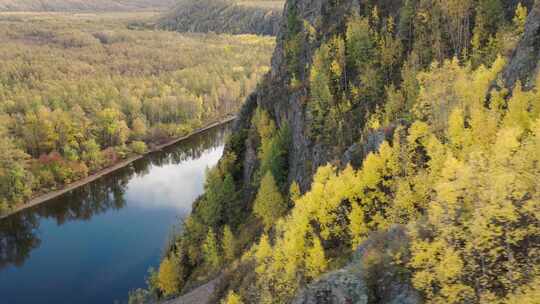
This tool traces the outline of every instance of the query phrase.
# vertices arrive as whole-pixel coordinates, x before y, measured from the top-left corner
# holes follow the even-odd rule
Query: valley
[[[158,0],[92,1],[58,0],[48,2],[0,0],[0,147],[0,215],[0,276],[0,294],[11,303],[74,303],[323,304],[540,304],[540,0],[254,0]],[[41,200],[36,206],[24,205]]]
[[[56,190],[132,156],[141,154],[175,138],[184,136],[195,130],[234,114],[268,69],[269,55],[274,44],[272,39],[246,35],[242,36],[202,34],[182,34],[170,32],[130,29],[135,24],[156,18],[154,13],[130,13],[6,13],[0,14],[0,95],[0,128],[4,174],[0,175],[0,211],[7,212],[40,193]]]

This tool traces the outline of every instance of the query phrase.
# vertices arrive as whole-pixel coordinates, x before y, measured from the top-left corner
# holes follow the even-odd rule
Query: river
[[[128,291],[140,287],[145,287],[145,278],[150,267],[157,267],[171,232],[191,210],[192,202],[202,193],[206,168],[215,165],[221,157],[225,138],[229,131],[229,124],[206,131],[156,153],[151,154],[113,173],[43,204],[23,211],[0,221],[0,302],[12,304],[42,303],[69,304],[123,303],[127,301]]]

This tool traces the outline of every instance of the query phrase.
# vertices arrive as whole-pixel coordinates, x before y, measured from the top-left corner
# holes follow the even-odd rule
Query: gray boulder
[[[325,275],[317,281],[310,284],[300,291],[292,303],[297,304],[365,304],[369,303],[392,304],[418,304],[423,303],[422,297],[412,286],[407,276],[402,273],[402,269],[388,262],[397,251],[407,251],[409,240],[405,228],[401,226],[395,226],[384,233],[374,234],[356,250],[349,264],[343,268]],[[366,265],[364,257],[369,254],[379,254],[380,258],[377,262]]]
[[[513,88],[517,81],[520,80],[526,89],[531,88],[534,84],[535,79],[538,72],[538,63],[540,59],[540,1],[536,1],[528,17],[523,37],[515,50],[509,63],[503,72],[503,80],[504,78],[506,88]]]

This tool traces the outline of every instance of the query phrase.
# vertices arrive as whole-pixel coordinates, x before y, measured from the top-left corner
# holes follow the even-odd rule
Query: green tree
[[[221,264],[221,260],[218,243],[216,236],[212,228],[211,227],[208,231],[207,235],[202,247],[203,249],[205,262],[208,267],[212,270],[217,270]]]
[[[227,173],[223,177],[223,173],[217,168],[207,171],[207,175],[205,187],[205,195],[198,208],[198,212],[204,222],[211,227],[217,228],[219,225],[227,220],[227,215],[231,220],[232,215],[236,214],[234,211],[229,209],[235,200],[235,186],[231,174]],[[229,211],[228,212],[226,217],[225,210]]]
[[[263,176],[267,172],[271,172],[275,178],[277,184],[281,187],[286,183],[287,179],[288,168],[287,158],[290,141],[290,133],[288,125],[284,125],[269,141],[266,145],[262,147],[260,172]]]
[[[6,211],[14,205],[22,203],[27,198],[31,195],[32,191],[33,175],[25,168],[24,163],[29,159],[29,155],[18,149],[15,146],[10,139],[1,134],[0,135],[0,213]]]
[[[85,141],[82,145],[83,150],[81,158],[85,163],[89,166],[90,170],[95,170],[100,168],[103,161],[103,157],[99,145],[93,138],[89,140]]]
[[[24,120],[24,124],[22,132],[22,136],[25,141],[26,148],[32,156],[39,156],[44,153],[48,153],[55,149],[55,145],[58,140],[58,135],[55,131],[54,126],[51,120],[51,111],[47,108],[42,106],[37,109],[37,112],[32,112],[26,113]]]
[[[257,195],[254,206],[254,212],[262,221],[266,230],[270,229],[277,219],[285,213],[287,209],[287,204],[278,188],[275,180],[271,172],[268,172],[262,179]]]
[[[97,113],[97,119],[100,137],[99,137],[102,145],[107,147],[108,146],[120,145],[124,144],[129,136],[129,129],[126,123],[122,118],[122,113],[116,109],[111,108],[107,108]]]
[[[353,70],[361,69],[369,65],[376,56],[376,42],[374,38],[374,34],[369,24],[369,20],[366,18],[356,18],[348,23],[346,35],[347,39],[346,45],[347,51],[347,66]]]
[[[414,35],[414,18],[416,13],[415,11],[415,7],[417,3],[417,0],[406,0],[400,11],[399,21],[398,28],[398,32],[402,33],[403,44],[407,50],[413,49],[412,48],[414,40],[413,33]]]
[[[148,149],[145,143],[141,141],[135,141],[131,143],[130,147],[132,151],[136,153],[141,155],[147,152],[147,148]]]
[[[499,50],[498,46],[493,45],[497,43],[496,36],[501,24],[500,20],[504,20],[504,12],[500,0],[480,0],[477,6],[476,13],[475,26],[473,32],[472,42],[473,52],[473,63],[476,65],[484,64],[485,65],[490,65],[496,57]]]
[[[229,262],[233,261],[236,256],[236,240],[229,226],[225,225],[223,229],[222,245],[222,249],[225,261]]]

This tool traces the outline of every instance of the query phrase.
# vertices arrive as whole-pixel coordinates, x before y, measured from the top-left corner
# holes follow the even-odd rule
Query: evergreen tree
[[[225,261],[229,262],[233,261],[236,255],[236,241],[229,226],[227,225],[223,228],[222,247],[223,253]]]
[[[205,187],[205,197],[201,202],[199,211],[198,212],[204,222],[211,227],[217,228],[222,223],[226,220],[225,210],[229,211],[227,216],[231,217],[235,214],[235,210],[229,210],[231,204],[235,199],[235,188],[232,176],[228,173],[223,174],[218,168],[207,171],[207,177]]]
[[[206,238],[202,247],[203,249],[205,262],[208,267],[212,270],[216,270],[220,267],[221,263],[221,259],[219,250],[218,246],[218,242],[212,228],[211,227],[208,231]]]
[[[287,211],[287,205],[281,193],[271,172],[268,172],[262,179],[257,195],[254,206],[254,212],[262,221],[267,231],[275,222],[278,219]]]
[[[501,25],[501,20],[504,20],[504,12],[500,0],[480,0],[476,12],[477,14],[472,38],[473,56],[473,63],[476,65],[484,64],[485,65],[490,65],[496,57],[499,50],[498,46],[495,44],[499,43],[496,36]]]

